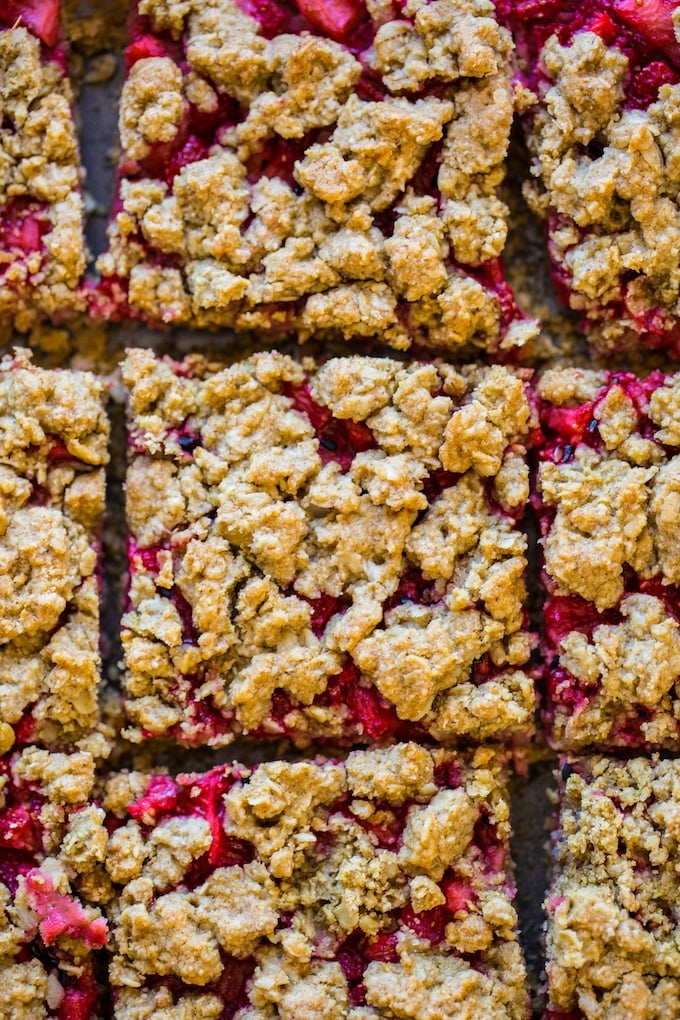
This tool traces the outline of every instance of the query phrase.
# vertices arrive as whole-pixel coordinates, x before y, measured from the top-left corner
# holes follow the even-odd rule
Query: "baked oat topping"
[[[500,258],[505,242],[507,209],[496,193],[503,177],[514,105],[511,34],[497,22],[492,0],[410,0],[405,4],[292,4],[277,0],[262,5],[229,0],[138,0],[131,15],[126,78],[120,108],[119,200],[109,230],[109,249],[98,261],[103,279],[93,306],[106,317],[141,319],[154,325],[184,323],[297,333],[301,337],[376,339],[402,349],[416,343],[461,354],[476,349],[518,351],[537,333],[537,325],[523,319],[502,273]]]
[[[641,344],[650,348],[667,347],[677,356],[680,285],[677,251],[680,240],[680,209],[678,205],[678,113],[680,101],[680,25],[674,3],[581,3],[565,0],[546,7],[512,0],[504,5],[515,32],[523,70],[522,84],[534,97],[524,118],[534,177],[524,190],[534,212],[547,220],[550,258],[562,297],[583,316],[583,324],[598,348],[610,351]]]
[[[548,371],[538,382],[543,439],[535,500],[541,523],[547,601],[545,609],[545,653],[548,676],[547,720],[553,741],[560,747],[679,747],[680,639],[678,608],[677,500],[679,487],[677,376],[658,372],[640,380],[632,374],[565,369]]]
[[[562,761],[559,801],[559,826],[555,841],[555,876],[545,904],[548,912],[547,969],[550,1004],[547,1016],[571,1016],[591,1020],[610,1020],[625,1013],[636,1020],[659,1020],[676,1015],[680,1009],[680,958],[678,954],[677,907],[678,819],[679,762],[655,757],[616,760],[600,757]]]
[[[501,761],[494,752],[480,748],[470,759],[409,743],[382,750],[352,752],[345,761],[271,762],[254,767],[220,766],[205,774],[146,777],[141,791],[135,777],[125,798],[123,776],[116,781],[107,868],[117,887],[109,908],[114,948],[110,969],[116,1020],[160,1015],[174,1018],[230,1016],[242,1020],[355,1020],[449,1016],[465,1001],[465,1015],[521,1020],[529,1015],[523,961],[517,941],[508,852],[509,821]]]
[[[196,358],[182,366],[143,350],[130,350],[121,370],[129,392],[130,458],[127,485],[131,606],[123,621],[129,737],[164,736],[188,745],[228,743],[238,731],[268,736],[285,734],[302,743],[318,737],[361,742],[427,730],[446,740],[527,735],[531,730],[534,701],[533,682],[525,669],[531,645],[524,618],[525,537],[518,526],[529,489],[525,454],[533,421],[525,373],[498,367],[456,370],[441,363],[404,365],[386,358],[335,358],[318,367],[271,352],[225,368]]]
[[[11,3],[4,13],[0,27],[0,99],[4,116],[0,132],[0,320],[11,327],[26,331],[41,318],[60,318],[84,309],[84,295],[80,288],[87,257],[83,231],[84,207],[81,185],[82,179],[74,121],[71,87],[66,72],[66,56],[59,30],[59,1],[46,4]]]
[[[87,736],[98,723],[97,693],[99,680],[99,604],[97,566],[100,527],[104,506],[104,466],[108,459],[108,430],[102,382],[89,373],[35,368],[27,351],[17,350],[0,362],[0,723],[11,729],[2,740],[6,748],[35,742],[52,747],[69,745]]]

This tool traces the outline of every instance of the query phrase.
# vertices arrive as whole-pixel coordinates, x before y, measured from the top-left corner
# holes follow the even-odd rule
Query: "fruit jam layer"
[[[18,25],[23,26],[39,39],[45,48],[48,59],[55,59],[61,63],[64,59],[63,54],[58,46],[61,37],[60,22],[61,0],[5,0],[0,11],[0,25],[6,28],[12,28]]]
[[[526,71],[530,85],[536,88],[549,83],[537,58],[547,39],[556,34],[562,45],[568,45],[577,33],[587,31],[599,35],[607,46],[615,46],[628,57],[630,71],[624,82],[624,109],[646,109],[656,98],[662,84],[677,84],[680,80],[680,46],[675,35],[672,18],[677,3],[666,0],[618,0],[606,4],[598,0],[498,0],[499,13],[512,27],[517,36],[520,53],[529,62]]]
[[[456,865],[449,867],[438,884],[446,900],[441,906],[416,912],[410,903],[382,915],[383,929],[370,937],[358,929],[348,934],[326,935],[312,959],[337,960],[343,971],[352,1005],[366,1005],[363,975],[371,961],[399,962],[398,943],[401,935],[412,932],[435,948],[447,949],[445,927],[461,913],[479,908],[477,889],[492,885],[512,898],[516,889],[508,876],[507,848],[488,816],[488,808],[482,804],[461,872]],[[226,833],[225,793],[247,781],[248,770],[233,766],[220,766],[204,774],[181,774],[175,779],[160,774],[151,778],[142,797],[128,806],[127,815],[139,823],[147,840],[155,827],[175,818],[201,818],[209,822],[212,838],[210,849],[191,864],[179,883],[163,889],[163,893],[191,891],[206,881],[216,869],[248,864],[258,858],[254,844]],[[410,800],[402,804],[370,802],[379,823],[359,817],[350,810],[352,798],[349,793],[324,806],[314,824],[316,839],[307,845],[307,855],[318,853],[320,862],[332,854],[337,831],[342,839],[342,820],[362,826],[376,848],[398,853],[410,808],[415,806]],[[238,959],[222,953],[224,969],[219,981],[201,987],[202,991],[214,993],[224,1001],[223,1018],[231,1019],[236,1011],[249,1005],[247,982],[257,967],[255,958]],[[440,790],[465,787],[466,771],[455,761],[442,761],[435,770],[435,783]],[[160,979],[177,996],[197,990],[173,975]],[[481,971],[484,967],[484,953],[459,953]],[[295,910],[280,915],[277,930],[291,928]],[[294,890],[296,878],[295,871],[286,883]],[[121,818],[111,822],[114,828],[124,825]]]

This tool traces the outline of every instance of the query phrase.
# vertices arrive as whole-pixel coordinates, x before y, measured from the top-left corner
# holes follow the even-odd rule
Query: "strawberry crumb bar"
[[[537,325],[522,319],[500,265],[508,210],[498,198],[513,112],[510,33],[498,25],[491,0],[367,0],[165,0],[139,0],[131,16],[126,80],[120,106],[121,157],[118,200],[110,228],[110,250],[98,261],[103,280],[94,304],[101,314],[158,323],[255,328],[307,337],[371,338],[401,349],[415,343],[454,351],[519,349],[537,332]]]
[[[500,367],[456,369],[443,363],[401,363],[388,359],[351,357],[301,365],[287,356],[267,352],[226,368],[193,356],[178,364],[145,350],[130,350],[121,370],[129,391],[130,458],[127,479],[130,584],[129,611],[123,621],[129,737],[163,736],[187,745],[226,745],[237,732],[296,739],[371,740],[428,733],[444,741],[528,736],[532,728],[535,689],[525,668],[531,645],[524,612],[525,537],[518,525],[528,497],[526,450],[532,422],[526,371]]]
[[[678,510],[680,498],[680,375],[655,372],[642,380],[631,374],[568,369],[547,371],[538,383],[541,423],[544,434],[535,499],[541,522],[547,599],[544,611],[546,658],[549,671],[546,709],[548,726],[556,747],[657,747],[680,749],[680,545],[678,541]]]
[[[556,875],[548,895],[547,964],[549,1003],[543,1020],[669,1020],[680,1015],[680,900],[677,875],[680,864],[680,761],[654,758],[621,760],[599,757],[562,761],[559,795],[559,823],[554,849]]]
[[[116,1020],[166,1015],[221,1020],[421,1020],[464,1016],[490,1020],[526,1020],[529,1006],[522,955],[517,940],[509,848],[509,813],[500,761],[491,750],[479,749],[471,760],[410,743],[379,750],[354,752],[344,761],[268,762],[251,769],[233,763],[196,776],[122,774],[111,780],[105,805],[111,812],[106,868],[118,892],[113,903],[111,980]]]
[[[84,213],[80,165],[65,52],[59,26],[60,0],[6,0],[0,12],[0,99],[3,119],[0,131],[0,322],[24,331],[41,318],[59,321],[85,307],[80,285],[87,261],[83,229]]]
[[[97,694],[100,676],[98,567],[99,533],[104,505],[104,467],[108,458],[108,428],[102,383],[88,372],[42,370],[33,365],[28,351],[20,350],[0,361],[0,754],[16,745],[35,743],[57,748],[88,739],[98,724]]]
[[[511,19],[524,71],[526,125],[534,178],[526,192],[533,210],[546,220],[555,282],[565,301],[582,314],[583,324],[601,350],[630,347],[665,347],[680,356],[680,272],[677,253],[680,246],[679,159],[680,91],[680,8],[674,0],[549,0],[502,0],[500,6]]]
[[[100,1016],[97,953],[107,940],[107,922],[95,902],[105,896],[110,883],[103,867],[107,843],[104,811],[89,801],[95,776],[93,755],[89,752],[55,753],[33,747],[11,755],[0,755],[0,1016],[9,1020],[90,1020]]]

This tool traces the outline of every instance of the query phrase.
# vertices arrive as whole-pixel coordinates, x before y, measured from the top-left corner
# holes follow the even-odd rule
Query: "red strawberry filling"
[[[80,904],[71,897],[57,892],[48,876],[37,870],[28,873],[25,879],[28,893],[27,898],[28,906],[37,913],[39,919],[38,926],[44,943],[48,946],[52,945],[60,936],[64,935],[81,940],[90,948],[102,948],[107,942],[107,921],[102,917],[91,919]]]
[[[57,1009],[57,1020],[90,1020],[94,1015],[100,999],[100,992],[92,969],[87,965],[82,968],[82,973],[74,979],[77,983],[77,987],[69,987],[65,989],[63,998]]]
[[[364,4],[358,0],[296,0],[297,6],[310,23],[322,33],[339,42],[347,40],[353,31],[366,16],[366,9]]]
[[[48,47],[52,47],[56,44],[59,34],[59,23],[61,0],[5,0],[0,13],[0,24],[11,27],[18,23],[22,25],[30,31]]]
[[[31,853],[40,849],[42,842],[40,831],[35,818],[25,805],[18,804],[9,807],[0,814],[0,847],[11,850],[25,851]]]
[[[312,396],[308,384],[298,386],[288,386],[284,392],[292,401],[293,408],[306,416],[315,430],[319,443],[319,454],[323,464],[334,461],[339,463],[343,471],[348,471],[355,455],[360,452],[377,447],[372,431],[362,422],[356,422],[351,419],[340,419],[334,418],[330,409],[316,402]]]
[[[0,211],[0,246],[5,253],[11,253],[13,257],[27,257],[42,251],[44,247],[42,239],[52,229],[50,221],[46,217],[44,206],[35,201],[25,198],[15,198],[9,200]],[[0,271],[5,272],[9,263],[5,259],[3,268],[0,263]]]
[[[282,33],[298,34],[306,30],[322,34],[355,50],[368,48],[372,40],[374,29],[363,0],[238,0],[240,9],[259,22],[262,33],[267,39]]]
[[[675,36],[672,15],[678,5],[676,0],[613,0],[612,9],[615,17],[642,36],[651,47],[663,51],[671,60],[680,65],[680,48]]]

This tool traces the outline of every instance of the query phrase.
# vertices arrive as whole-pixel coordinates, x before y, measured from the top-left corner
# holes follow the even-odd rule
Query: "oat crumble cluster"
[[[272,761],[255,767],[220,766],[207,773],[180,776],[121,774],[111,780],[104,805],[113,817],[105,866],[116,894],[110,909],[113,955],[110,969],[116,1020],[158,1017],[245,1020],[434,1020],[445,1017],[523,1020],[529,1015],[523,963],[518,943],[508,851],[509,820],[500,759],[492,751],[480,749],[470,759],[409,743],[379,750],[351,752],[345,761]]]
[[[525,372],[500,367],[457,369],[442,363],[410,363],[362,357],[332,359],[319,366],[269,352],[226,367],[195,357],[179,363],[133,348],[121,367],[129,398],[130,445],[126,495],[129,530],[129,610],[123,619],[128,737],[166,736],[186,745],[226,745],[236,733],[349,742],[427,733],[447,741],[527,736],[532,731],[534,684],[525,668],[531,645],[524,611],[525,536],[518,526],[529,494],[525,452],[533,420]]]
[[[44,317],[56,322],[85,308],[84,293],[80,287],[87,259],[83,228],[84,212],[79,154],[73,115],[71,89],[67,74],[66,56],[59,29],[59,1],[48,3],[6,3],[0,13],[0,104],[3,112],[0,128],[0,323],[25,331]]]
[[[498,197],[514,108],[510,33],[498,24],[492,0],[425,0],[317,3],[280,0],[140,0],[131,19],[126,78],[120,109],[121,156],[118,199],[109,232],[110,246],[98,263],[103,279],[95,304],[105,316],[141,319],[154,325],[184,323],[297,333],[300,338],[368,338],[403,349],[415,343],[456,352],[519,349],[538,332],[536,324],[522,319],[499,263],[507,231],[507,209]]]
[[[680,375],[657,371],[642,380],[631,374],[574,369],[546,371],[538,384],[541,426],[544,432],[535,502],[543,534],[544,578],[548,594],[544,612],[548,676],[547,723],[553,743],[568,750],[586,746],[680,748],[680,550],[676,533],[680,498]]]
[[[515,30],[525,89],[525,123],[534,179],[524,187],[533,211],[546,220],[554,278],[565,301],[582,314],[583,324],[599,347],[608,350],[639,346],[670,348],[675,357],[680,353],[680,202],[680,13],[675,2],[569,0],[539,5],[526,0],[507,0],[503,5]]]
[[[680,762],[655,757],[617,760],[600,757],[562,761],[559,801],[559,822],[554,851],[557,873],[548,895],[547,964],[549,1006],[544,1020],[618,1020],[624,1016],[634,1020],[667,1020],[680,1014],[680,967],[677,876],[680,857]]]

